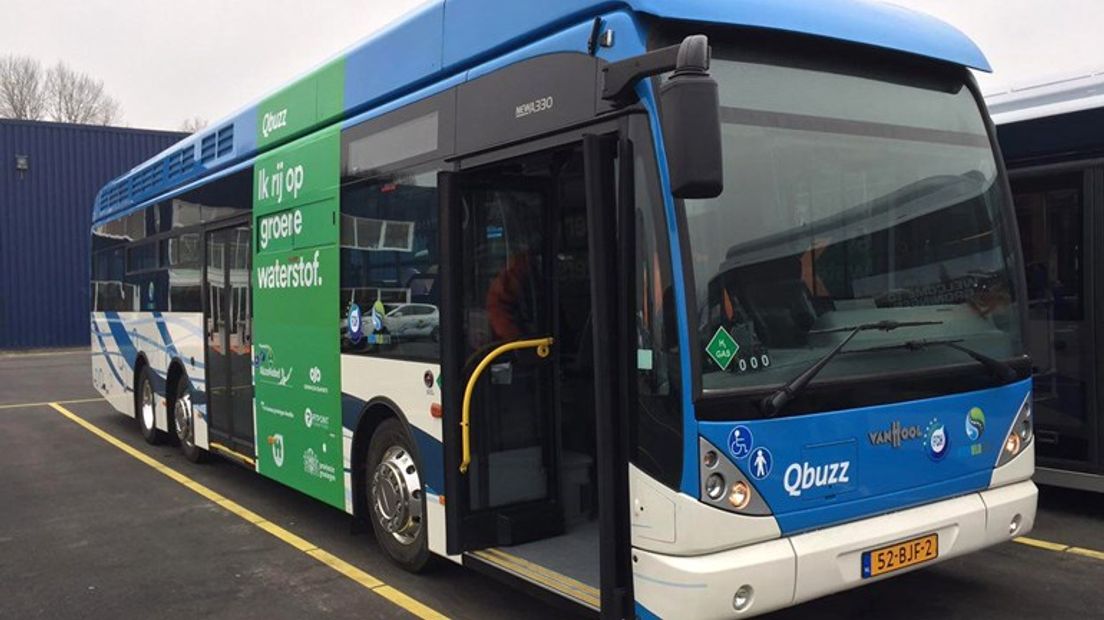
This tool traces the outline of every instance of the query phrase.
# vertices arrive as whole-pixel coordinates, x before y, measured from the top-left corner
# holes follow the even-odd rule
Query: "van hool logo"
[[[917,425],[903,426],[899,420],[895,420],[891,424],[889,428],[881,431],[869,431],[868,435],[871,445],[889,445],[895,448],[899,448],[903,442],[920,439],[924,433],[922,428]]]

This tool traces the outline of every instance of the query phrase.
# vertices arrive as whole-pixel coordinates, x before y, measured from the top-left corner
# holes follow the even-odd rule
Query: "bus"
[[[175,441],[190,460],[222,456],[346,512],[373,531],[383,553],[411,572],[449,560],[606,618],[720,618],[764,613],[933,564],[1011,539],[1032,529],[1036,507],[1031,374],[1024,341],[1026,312],[1018,233],[995,135],[970,69],[988,70],[986,58],[962,33],[934,19],[890,5],[864,2],[581,0],[525,4],[500,0],[436,0],[286,86],[108,183],[96,197],[93,231],[92,374],[98,390],[152,442]]]
[[[1039,483],[1104,493],[1104,420],[1100,412],[1101,384],[1097,380],[1102,361],[1097,355],[1097,338],[1104,337],[1096,328],[1097,307],[1093,293],[1103,275],[1092,247],[1100,247],[1103,235],[1099,213],[1104,209],[1104,137],[1095,129],[1104,125],[1104,72],[1057,79],[992,94],[985,97],[998,130],[999,141],[1009,174],[1024,257],[1028,319],[1027,349],[1033,362],[1039,463],[1035,478]]]

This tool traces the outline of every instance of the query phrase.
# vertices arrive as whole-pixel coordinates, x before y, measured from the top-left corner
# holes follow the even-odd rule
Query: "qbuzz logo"
[[[287,118],[288,110],[285,108],[278,111],[265,113],[262,118],[262,136],[267,139],[271,134],[277,130],[287,126]]]
[[[793,463],[786,468],[783,477],[783,487],[791,497],[800,497],[804,492],[814,489],[850,484],[850,475],[851,461],[832,462],[820,465],[813,465],[806,461],[801,463]]]

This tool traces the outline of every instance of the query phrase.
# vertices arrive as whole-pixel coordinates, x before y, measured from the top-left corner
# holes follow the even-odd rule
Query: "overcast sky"
[[[186,119],[197,115],[213,122],[289,81],[418,5],[422,0],[199,0],[168,2],[160,0],[0,0],[0,55],[10,53],[29,55],[50,63],[62,60],[103,80],[109,92],[122,102],[124,125],[175,130]],[[978,78],[986,92],[1104,68],[1104,0],[894,0],[897,4],[925,11],[949,21],[972,37],[987,54],[996,73]]]

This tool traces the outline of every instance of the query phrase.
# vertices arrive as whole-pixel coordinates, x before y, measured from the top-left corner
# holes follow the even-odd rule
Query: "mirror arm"
[[[702,74],[708,72],[710,55],[708,39],[705,35],[692,35],[685,38],[681,44],[667,47],[606,65],[603,69],[604,79],[602,98],[619,107],[630,105],[637,99],[634,89],[636,83],[641,79],[667,72]]]

